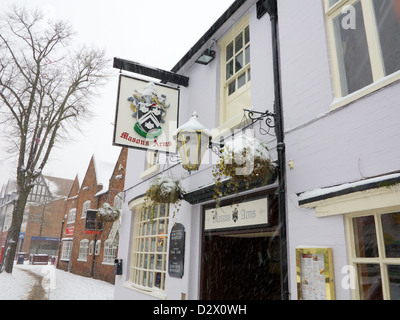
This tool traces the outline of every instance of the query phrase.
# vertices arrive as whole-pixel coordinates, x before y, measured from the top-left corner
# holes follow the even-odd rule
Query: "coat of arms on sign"
[[[131,102],[130,107],[133,112],[132,117],[138,121],[134,124],[134,129],[136,133],[145,138],[156,138],[162,134],[162,129],[161,124],[165,122],[165,118],[169,104],[166,103],[167,98],[165,94],[158,94],[156,86],[153,82],[149,82],[141,92],[135,91],[132,96],[127,99]]]

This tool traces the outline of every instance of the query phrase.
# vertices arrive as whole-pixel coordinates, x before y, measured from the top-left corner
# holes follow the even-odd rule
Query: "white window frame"
[[[372,0],[362,0],[362,7],[370,58],[373,81],[371,84],[352,93],[347,95],[343,95],[340,79],[339,65],[333,21],[341,13],[344,7],[353,5],[360,0],[340,0],[329,8],[329,0],[324,0],[327,28],[327,33],[329,45],[334,95],[334,99],[331,105],[331,110],[335,110],[384,87],[396,81],[400,80],[400,70],[389,75],[385,76],[385,73],[380,44],[380,40],[378,30],[376,27],[376,22]]]
[[[95,254],[96,256],[100,255],[101,247],[101,240],[97,240],[96,242],[95,249]]]
[[[235,42],[236,37],[241,34],[244,36],[246,28],[249,28],[249,33],[251,33],[251,28],[249,22],[249,16],[245,15],[238,23],[236,23],[218,43],[221,52],[220,81],[221,84],[220,93],[221,100],[220,105],[220,121],[219,132],[237,127],[242,121],[244,116],[243,109],[246,107],[251,109],[251,79],[249,80],[248,76],[251,66],[251,58],[249,58],[249,63],[245,64],[245,56],[243,53],[243,67],[236,73],[234,68],[234,74],[228,79],[226,79],[227,53],[227,47],[232,41]],[[230,83],[237,80],[245,73],[246,82],[242,87],[236,88],[235,92],[230,95],[228,93]],[[240,51],[245,52],[245,48],[250,47],[250,53],[251,51],[251,34],[250,37],[250,41],[244,45],[237,53],[233,50],[233,61]],[[238,107],[233,107],[238,103]],[[233,108],[232,112],[228,111]],[[232,59],[228,59],[229,62]]]
[[[352,299],[357,300],[361,300],[360,288],[357,266],[360,264],[374,264],[379,265],[381,274],[382,290],[384,300],[390,300],[391,297],[390,292],[388,271],[387,266],[390,265],[400,265],[400,258],[386,258],[383,230],[381,220],[382,215],[393,213],[397,213],[400,211],[387,209],[382,211],[370,211],[366,212],[349,214],[345,215],[346,234],[348,241],[348,253],[350,265],[354,271],[353,278],[351,279],[353,284],[352,293]],[[365,217],[368,216],[374,216],[375,228],[378,250],[378,257],[356,257],[356,245],[354,235],[353,222],[353,218],[361,217]]]
[[[87,210],[90,209],[91,205],[91,201],[90,200],[86,200],[83,204],[82,206],[81,219],[86,219]]]
[[[70,261],[71,255],[72,254],[73,240],[71,239],[66,239],[62,241],[62,252],[60,260],[65,261]]]
[[[145,170],[141,173],[140,178],[142,179],[146,179],[151,176],[160,171],[160,166],[159,162],[160,154],[158,151],[149,150],[145,153]]]
[[[88,257],[88,253],[89,241],[88,239],[82,239],[80,242],[78,258],[77,260],[79,261],[86,262]]]
[[[140,204],[134,205],[130,204],[131,208],[135,213],[135,218],[131,251],[131,260],[129,274],[129,279],[123,286],[143,292],[161,298],[165,298],[165,281],[167,274],[167,250],[168,234],[169,212],[169,206],[164,204],[157,206],[156,211],[152,217],[147,210],[143,210],[143,198],[138,201]],[[159,279],[159,286],[156,286],[157,279]]]
[[[75,223],[76,215],[76,208],[72,208],[69,212],[68,215],[68,219],[67,224],[70,224]]]
[[[89,255],[92,256],[94,251],[94,240],[92,240],[90,241],[89,250]]]
[[[104,244],[103,262],[101,263],[109,265],[113,265],[114,263],[115,257],[116,259],[117,246],[113,244],[111,240],[106,240]]]

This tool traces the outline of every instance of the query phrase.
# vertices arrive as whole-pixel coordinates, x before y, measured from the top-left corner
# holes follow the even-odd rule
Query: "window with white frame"
[[[400,1],[364,0],[325,0],[328,31],[331,53],[332,69],[335,93],[336,98],[344,97],[353,93],[374,83],[382,83],[383,78],[388,77],[387,81],[394,81],[400,79],[400,33]]]
[[[82,239],[80,242],[79,252],[78,259],[80,261],[87,261],[88,254],[89,240],[87,239]]]
[[[354,271],[355,276],[354,289],[356,298],[363,300],[400,300],[400,212],[389,212],[385,213],[377,212],[366,214],[352,214],[346,216],[346,227],[347,227],[350,246],[349,250],[350,261]]]
[[[97,240],[96,242],[95,249],[95,255],[99,255],[100,254],[101,246],[101,240]]]
[[[91,240],[90,242],[89,251],[89,255],[92,256],[94,251],[94,240]]]
[[[251,108],[250,86],[251,82],[250,65],[250,33],[248,16],[246,16],[235,25],[219,43],[221,50],[221,98],[222,98],[220,115],[222,123],[232,122],[231,126],[239,124],[243,117],[243,108]]]
[[[167,257],[167,238],[169,216],[168,211],[168,206],[163,204],[156,205],[154,214],[147,209],[143,211],[140,206],[135,208],[136,209],[134,230],[132,250],[132,257],[130,269],[130,280],[135,284],[142,287],[165,290],[165,280]]]
[[[62,244],[62,248],[61,257],[60,259],[64,261],[69,261],[71,257],[72,251],[73,242],[72,239],[70,240],[63,240]]]
[[[114,261],[116,257],[117,246],[113,244],[114,243],[110,240],[106,240],[104,244],[104,251],[103,260],[103,264],[114,264]]]
[[[84,219],[86,218],[87,210],[90,209],[91,203],[91,202],[92,201],[88,200],[84,202],[82,207],[81,218]]]
[[[76,208],[74,208],[69,211],[67,223],[73,223],[75,222],[76,212]]]

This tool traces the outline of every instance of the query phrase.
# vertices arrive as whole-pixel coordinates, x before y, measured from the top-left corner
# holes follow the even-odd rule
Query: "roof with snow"
[[[55,177],[49,176],[43,176],[44,179],[53,197],[67,197],[70,191],[73,184],[74,180]]]
[[[114,163],[105,161],[95,155],[93,155],[93,160],[95,168],[97,184],[99,185],[99,184],[103,185],[103,189],[96,194],[95,196],[102,194],[107,192],[109,188],[109,182],[112,176],[115,167],[117,162],[117,158]]]

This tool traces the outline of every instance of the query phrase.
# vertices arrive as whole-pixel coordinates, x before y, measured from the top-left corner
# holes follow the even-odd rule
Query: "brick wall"
[[[98,209],[106,202],[113,206],[115,197],[119,192],[123,191],[125,179],[125,173],[127,154],[127,149],[123,148],[112,173],[107,190],[102,190],[98,185],[96,167],[92,157],[85,176],[81,186],[74,192],[71,191],[70,196],[66,203],[65,210],[66,216],[71,208],[77,208],[75,222],[72,224],[65,223],[63,229],[63,239],[73,239],[73,245],[71,258],[69,262],[65,261],[60,261],[58,267],[59,268],[67,271],[69,269],[72,273],[88,277],[91,277],[93,272],[93,278],[103,280],[114,284],[115,279],[113,264],[103,264],[104,252],[104,243],[108,238],[112,223],[110,222],[103,224],[103,230],[101,234],[89,234],[85,232],[85,221],[87,220],[82,218],[82,212],[83,204],[88,200],[91,202],[90,209]],[[88,240],[89,244],[88,255],[86,261],[82,261],[78,260],[80,244],[82,240]],[[90,254],[90,242],[100,241],[101,245],[97,255]],[[65,235],[67,227],[74,227],[73,235]],[[93,249],[93,254],[97,251]]]
[[[29,252],[33,249],[31,245],[31,241],[32,237],[39,237],[40,232],[40,228],[43,214],[44,212],[43,225],[41,237],[56,238],[60,238],[61,227],[64,216],[66,201],[64,198],[57,200],[53,201],[44,205],[32,206],[29,209],[29,214],[27,223],[26,227],[25,236],[24,242],[22,248],[22,252]],[[35,251],[30,253],[36,253]]]

